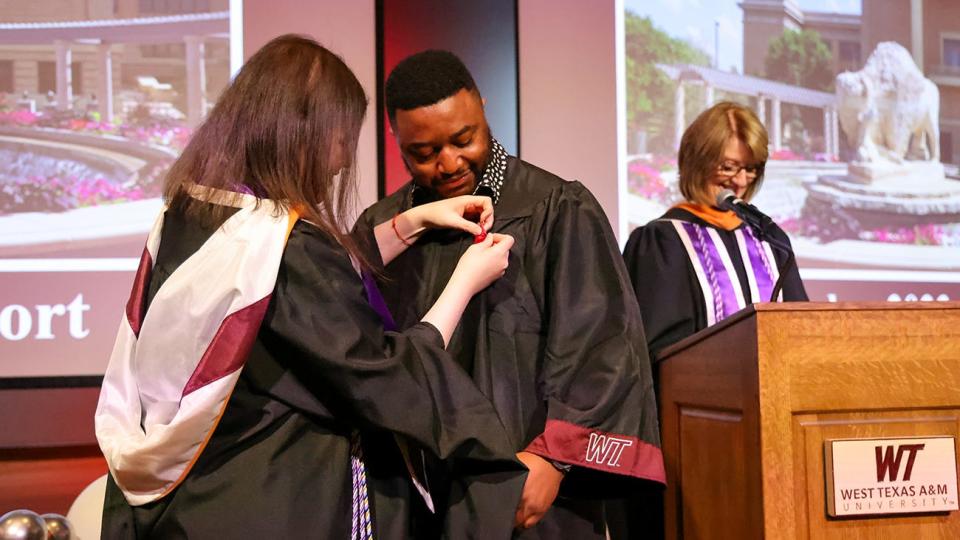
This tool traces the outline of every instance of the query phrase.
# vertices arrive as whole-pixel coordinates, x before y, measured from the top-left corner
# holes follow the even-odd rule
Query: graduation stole
[[[669,219],[676,230],[691,262],[703,295],[708,327],[746,307],[745,295],[728,251],[716,228],[676,219]],[[740,256],[745,268],[748,282],[750,297],[755,303],[768,301],[779,275],[771,247],[768,243],[759,239],[749,227],[741,227],[739,219],[734,223],[728,220],[720,222],[713,216],[703,216],[700,208],[693,205],[680,205],[685,209],[703,218],[710,217],[707,221],[726,229],[732,225]],[[782,290],[778,299],[782,302]]]
[[[149,235],[103,381],[95,418],[96,436],[114,479],[131,506],[139,506],[164,497],[183,481],[216,428],[257,335],[272,294],[285,244],[299,215],[294,211],[284,211],[270,200],[261,200],[258,208],[255,196],[214,191],[212,202],[228,204],[240,208],[165,280],[146,311],[146,295],[160,243],[164,212],[160,213]],[[194,186],[192,196],[209,188]]]

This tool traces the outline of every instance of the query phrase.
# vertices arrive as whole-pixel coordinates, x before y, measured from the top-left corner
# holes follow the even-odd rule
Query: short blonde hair
[[[768,135],[763,125],[753,111],[737,103],[725,101],[716,104],[704,111],[691,123],[682,136],[678,157],[679,185],[682,194],[689,202],[714,205],[708,189],[710,180],[717,172],[717,167],[722,163],[725,146],[731,137],[738,137],[750,150],[754,165],[758,167],[756,179],[747,187],[744,200],[749,200],[759,188],[763,179],[763,168],[768,157]]]

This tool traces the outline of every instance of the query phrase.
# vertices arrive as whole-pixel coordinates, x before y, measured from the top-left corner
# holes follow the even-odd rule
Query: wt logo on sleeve
[[[598,464],[619,467],[622,454],[625,449],[633,445],[633,441],[626,438],[619,438],[595,433],[591,433],[589,439],[587,447],[585,461]]]

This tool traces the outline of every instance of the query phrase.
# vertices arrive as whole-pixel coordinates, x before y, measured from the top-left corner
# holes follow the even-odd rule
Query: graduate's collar
[[[507,153],[505,149],[495,138],[491,137],[491,158],[485,170],[482,178],[474,192],[476,194],[483,192],[490,194],[494,204],[498,204],[507,166]]]
[[[495,138],[491,137],[490,160],[485,169],[481,179],[477,184],[473,194],[479,194],[490,195],[495,205],[499,202],[500,195],[506,172],[508,155],[505,149]],[[436,195],[414,183],[411,192],[410,206],[415,206],[437,200]]]
[[[672,207],[684,210],[696,216],[709,224],[721,229],[731,231],[736,229],[741,226],[743,222],[731,211],[724,211],[707,205],[685,202],[676,205]]]

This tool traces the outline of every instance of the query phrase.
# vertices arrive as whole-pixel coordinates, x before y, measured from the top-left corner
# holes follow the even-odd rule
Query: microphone
[[[717,205],[720,209],[733,211],[742,220],[755,231],[759,239],[767,241],[771,246],[778,248],[787,254],[787,259],[782,268],[778,268],[779,278],[775,284],[769,301],[776,302],[783,285],[783,281],[787,271],[792,267],[796,267],[795,255],[789,245],[772,236],[769,232],[774,224],[773,220],[754,206],[742,200],[731,189],[724,189],[717,195],[716,200]]]
[[[771,225],[773,225],[773,220],[754,206],[737,197],[735,193],[729,189],[725,189],[717,195],[716,200],[717,205],[720,209],[733,211],[738,217],[746,223],[762,238],[769,236],[767,233]]]

